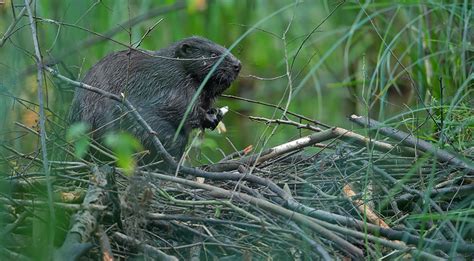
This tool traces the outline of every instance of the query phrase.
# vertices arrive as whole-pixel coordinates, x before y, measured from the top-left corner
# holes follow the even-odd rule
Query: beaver
[[[241,69],[241,62],[225,48],[203,37],[193,36],[177,42],[157,51],[129,50],[119,51],[108,55],[93,66],[86,74],[82,82],[117,95],[124,95],[135,107],[139,113],[154,131],[169,153],[176,159],[182,156],[191,130],[198,128],[215,128],[221,118],[212,106],[216,98],[228,88],[238,75]],[[149,133],[139,126],[136,122],[118,102],[107,98],[99,94],[82,89],[76,88],[69,116],[71,123],[82,121],[89,124],[93,131],[93,139],[100,139],[106,132],[121,130],[126,131],[137,137],[145,148],[150,151],[151,158],[155,158],[158,153],[152,143]],[[196,102],[191,104],[192,98],[207,75],[222,56],[225,56],[206,83]],[[180,131],[174,140],[175,134],[183,118],[188,106],[192,106]]]

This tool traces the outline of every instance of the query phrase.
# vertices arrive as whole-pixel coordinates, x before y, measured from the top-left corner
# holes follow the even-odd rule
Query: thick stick
[[[379,122],[369,118],[355,115],[351,115],[349,119],[359,125],[378,130],[382,134],[400,142],[403,144],[424,152],[430,153],[436,156],[439,161],[448,163],[463,169],[467,171],[471,174],[474,174],[474,167],[473,163],[462,160],[458,157],[447,151],[439,148],[432,144],[428,142],[409,134],[391,127],[387,127],[383,124]]]
[[[55,251],[53,260],[75,260],[79,258],[94,246],[89,241],[97,227],[97,220],[102,211],[95,209],[85,209],[76,213],[73,217],[74,220],[63,244],[57,251]],[[112,171],[110,167],[104,167],[100,170],[95,166],[92,171],[94,178],[90,180],[94,182],[89,185],[88,191],[84,200],[83,204],[87,206],[92,204],[97,205],[106,205],[107,192],[103,189],[107,186],[107,180],[106,176]]]

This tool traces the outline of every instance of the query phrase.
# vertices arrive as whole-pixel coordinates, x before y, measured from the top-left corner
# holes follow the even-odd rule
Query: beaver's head
[[[235,57],[225,48],[207,39],[200,37],[194,36],[192,37],[186,38],[178,42],[174,45],[176,58],[179,58],[181,63],[185,70],[189,75],[201,83],[212,70],[213,71],[205,87],[207,92],[215,97],[225,91],[237,77],[241,69],[241,62]]]

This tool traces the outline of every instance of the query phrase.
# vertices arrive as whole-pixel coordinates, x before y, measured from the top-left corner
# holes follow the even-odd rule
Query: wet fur
[[[237,76],[240,69],[240,62],[235,57],[228,53],[206,84],[196,103],[192,107],[191,113],[187,117],[186,121],[175,142],[172,141],[180,122],[196,91],[219,57],[228,51],[224,48],[202,37],[189,37],[166,48],[148,54],[132,50],[121,51],[110,54],[93,66],[84,77],[83,82],[115,94],[123,93],[155,131],[167,150],[173,156],[177,158],[183,154],[191,130],[195,128],[203,128],[204,113],[211,108],[215,98],[228,88]],[[95,132],[94,138],[101,138],[108,130],[125,130],[135,135],[150,152],[152,156],[157,154],[149,138],[149,134],[140,127],[131,116],[123,116],[125,112],[118,102],[105,98],[98,94],[81,89],[76,89],[70,112],[70,118],[71,122],[83,121],[89,124]],[[180,59],[167,59],[153,56],[176,58]],[[235,69],[237,65],[239,70]]]

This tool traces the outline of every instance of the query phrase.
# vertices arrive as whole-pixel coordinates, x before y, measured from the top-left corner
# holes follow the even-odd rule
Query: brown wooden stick
[[[350,184],[346,184],[343,188],[343,190],[342,190],[344,194],[348,199],[352,201],[353,205],[357,207],[357,208],[361,214],[365,215],[370,222],[379,226],[383,228],[390,228],[384,221],[383,219],[382,219],[366,204],[362,200],[353,198],[356,194],[353,190]]]
[[[99,239],[101,248],[102,256],[102,260],[105,261],[112,261],[114,260],[112,250],[110,243],[110,241],[107,235],[104,231],[102,227],[103,226],[99,226],[97,235]]]
[[[54,260],[75,260],[80,257],[94,245],[89,241],[97,227],[97,217],[104,211],[100,211],[91,209],[85,209],[78,212],[74,215],[74,221],[66,236],[66,238],[63,244],[54,254]],[[94,184],[90,185],[83,204],[87,206],[91,204],[100,205],[106,205],[105,202],[107,199],[107,194],[104,189],[107,183],[106,176],[108,172],[112,171],[110,167],[104,167],[101,169],[94,167],[92,171],[94,175],[91,180]]]

